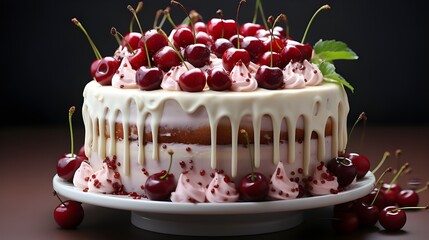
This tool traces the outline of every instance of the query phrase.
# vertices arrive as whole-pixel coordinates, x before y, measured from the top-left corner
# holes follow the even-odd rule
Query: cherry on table
[[[373,226],[378,222],[379,214],[379,208],[375,205],[368,204],[363,202],[358,202],[360,203],[356,203],[354,207],[356,212],[358,216],[360,225],[366,226],[371,227],[369,226]]]
[[[385,229],[389,231],[397,231],[401,229],[405,224],[407,219],[405,211],[395,206],[386,206],[379,214],[379,222],[381,226]]]
[[[80,202],[75,201],[71,200],[63,201],[61,199],[57,194],[55,191],[54,194],[60,201],[61,202],[54,210],[53,216],[58,225],[62,228],[67,229],[71,229],[75,228],[80,225],[83,220],[84,216],[84,210]]]
[[[334,219],[332,221],[332,226],[336,232],[343,233],[350,233],[355,232],[358,228],[359,224],[359,220],[357,215],[356,213],[352,211],[347,211],[349,212],[341,212],[335,215],[334,214]]]

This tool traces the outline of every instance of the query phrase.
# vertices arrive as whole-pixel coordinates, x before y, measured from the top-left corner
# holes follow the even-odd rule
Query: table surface
[[[126,211],[84,204],[85,217],[81,225],[76,230],[63,230],[57,226],[52,216],[54,208],[59,204],[58,200],[53,196],[52,179],[56,171],[56,160],[64,153],[70,151],[70,140],[68,127],[44,127],[0,128],[0,154],[1,158],[0,175],[0,239],[7,239],[101,239],[112,239],[120,237],[122,239],[199,239],[199,237],[174,236],[151,232],[134,227],[130,221],[130,212]],[[373,167],[378,163],[385,151],[391,152],[392,156],[383,166],[382,170],[390,166],[397,169],[398,162],[394,155],[397,149],[402,149],[401,162],[409,162],[412,169],[410,173],[400,176],[399,181],[402,187],[407,187],[410,180],[417,179],[423,184],[429,181],[428,149],[429,145],[429,126],[405,127],[374,127],[368,126],[365,131],[358,127],[350,141],[348,149],[368,156]],[[334,232],[331,226],[332,206],[304,211],[304,222],[293,229],[272,233],[252,236],[228,237],[223,239],[266,239],[307,238],[316,234],[322,239],[425,239],[429,234],[428,222],[429,218],[429,211],[407,211],[407,222],[402,231],[394,233],[385,232],[379,224],[369,229],[362,229],[350,235],[342,235]],[[83,140],[83,130],[78,128],[75,132],[75,139],[76,145],[80,146]],[[420,193],[420,201],[421,205],[429,204],[429,191]],[[365,140],[360,141],[363,135]]]

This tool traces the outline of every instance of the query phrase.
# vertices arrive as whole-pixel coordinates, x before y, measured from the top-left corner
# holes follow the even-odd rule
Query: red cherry
[[[373,226],[378,222],[379,212],[379,208],[375,205],[371,205],[364,203],[361,202],[357,204],[354,207],[359,219],[359,223],[364,226]]]
[[[176,28],[176,30],[173,35],[173,39],[176,44],[180,47],[182,47],[184,48],[189,45],[194,43],[194,37],[193,33],[191,29],[182,27],[183,28]]]
[[[214,44],[211,48],[211,50],[217,57],[221,58],[226,50],[235,46],[227,39],[223,38],[219,38],[215,40]]]
[[[272,47],[272,51],[280,53],[282,51],[285,46],[285,44],[282,40],[282,39],[276,36],[274,36]],[[271,37],[267,37],[263,42],[263,43],[265,47],[265,51],[270,51],[271,47],[270,48]]]
[[[256,36],[256,32],[261,29],[265,29],[264,28],[263,26],[259,24],[253,23],[247,22],[249,23],[245,23],[240,26],[240,35],[247,36]]]
[[[207,79],[207,84],[211,90],[218,91],[222,91],[227,90],[231,88],[232,82],[229,76],[222,67],[216,67],[212,69],[211,68],[208,72]]]
[[[351,184],[356,177],[357,173],[356,167],[353,165],[350,159],[343,157],[338,157],[331,159],[327,164],[327,168],[330,172],[336,176],[339,184],[339,187],[346,187]]]
[[[113,76],[116,72],[120,65],[120,61],[112,57],[108,56],[101,59],[100,63],[99,63],[94,77],[99,84],[104,85],[111,85],[111,81]]]
[[[207,33],[207,27],[205,23],[201,21],[197,21],[199,22],[195,22],[194,25],[194,29],[196,33],[203,32]]]
[[[149,53],[151,56],[157,52],[160,49],[165,46],[168,46],[168,42],[166,38],[155,29],[152,29],[148,31],[147,30],[144,34],[144,38],[139,42],[139,48],[145,49],[144,48],[145,46],[144,44],[145,42]]]
[[[290,62],[296,62],[301,61],[302,57],[302,55],[300,51],[294,46],[290,45],[286,45],[282,50],[280,53],[283,59],[284,64],[285,66]]]
[[[121,46],[126,47],[127,47],[129,52],[130,52],[139,48],[139,43],[142,37],[142,34],[138,32],[128,32],[124,37],[121,42]],[[129,49],[128,43],[130,45],[132,49]]]
[[[240,197],[245,201],[261,201],[265,200],[268,194],[269,190],[269,182],[266,177],[262,174],[257,172],[252,173],[254,174],[251,173],[247,175],[243,178],[242,179],[240,183],[239,188]]]
[[[259,67],[255,75],[255,79],[257,80],[258,84],[259,87],[272,90],[277,89],[279,89],[283,84],[283,73],[281,69],[277,67],[271,67],[263,65]]]
[[[148,58],[147,58],[145,50],[141,48],[138,48],[134,50],[132,55],[128,57],[129,63],[130,61],[131,67],[135,70],[136,70],[142,66],[148,66]]]
[[[407,217],[405,211],[402,210],[395,206],[386,206],[379,214],[379,219],[380,225],[384,228],[389,231],[397,231],[401,229],[405,225]]]
[[[168,200],[170,197],[172,192],[175,190],[176,186],[175,179],[173,174],[167,174],[167,171],[161,171],[161,172],[150,175],[147,179],[145,183],[145,191],[149,199],[162,201],[163,200]]]
[[[342,233],[350,233],[355,232],[358,228],[359,224],[359,220],[357,215],[355,212],[349,211],[351,212],[340,212],[339,214],[335,215],[333,220],[332,221],[332,225],[335,231]]]
[[[202,70],[198,68],[194,68],[182,74],[179,78],[179,82],[178,82],[180,87],[183,91],[192,92],[199,92],[203,90],[206,84],[206,78],[205,74]]]
[[[163,78],[163,73],[159,68],[155,67],[150,68],[144,67],[140,67],[136,72],[136,82],[140,89],[143,90],[152,90],[159,89]]]
[[[202,67],[208,64],[210,60],[210,51],[209,49],[206,45],[198,43],[196,44],[191,44],[187,46],[186,47],[184,51],[184,58],[195,67],[198,68]]]
[[[224,53],[222,57],[222,62],[224,69],[228,72],[230,72],[234,67],[239,60],[241,60],[243,64],[247,67],[249,66],[250,60],[250,56],[248,52],[246,50],[242,49],[232,48],[228,48]]]
[[[398,206],[403,207],[414,207],[418,205],[419,201],[419,196],[417,192],[411,189],[404,189],[399,192],[396,199]]]
[[[57,175],[64,180],[70,182],[72,182],[74,175],[76,171],[80,166],[82,162],[84,159],[80,157],[80,156],[73,153],[74,151],[73,129],[72,126],[71,122],[72,116],[75,110],[75,106],[71,106],[69,110],[68,116],[69,120],[70,135],[71,141],[71,149],[70,153],[66,154],[59,158],[57,162]]]
[[[301,61],[305,59],[309,61],[311,60],[313,50],[311,45],[309,44],[299,44],[295,46],[301,53],[302,57]]]
[[[258,38],[251,36],[247,36],[242,39],[241,46],[243,49],[247,50],[251,58],[252,63],[253,62],[257,62],[257,61],[261,55],[265,52],[263,43]]]
[[[205,32],[197,32],[196,35],[196,43],[204,44],[205,45],[206,45],[210,50],[215,43],[215,41]]]
[[[166,72],[170,70],[172,66],[178,66],[181,62],[181,61],[175,50],[170,46],[164,46],[153,55],[154,64],[159,68],[164,71]]]
[[[238,40],[240,40],[240,45],[242,44],[244,37],[240,35],[233,35],[233,36],[229,38],[229,40],[234,46],[234,47],[238,48]]]
[[[215,40],[219,38],[224,38],[228,39],[234,35],[237,34],[237,26],[235,21],[231,19],[226,19],[226,20],[218,18],[213,18],[208,21],[207,26],[207,33],[212,36],[213,39]]]
[[[370,163],[367,157],[366,156],[355,153],[348,153],[346,157],[350,159],[357,170],[357,179],[361,179],[362,178],[366,175],[370,168]]]
[[[55,192],[54,193],[58,198],[61,202],[54,210],[53,216],[55,220],[59,226],[65,229],[71,229],[75,228],[80,225],[83,220],[84,216],[84,211],[82,206],[80,202],[69,200],[63,202],[58,196]]]
[[[62,156],[57,162],[57,172],[58,176],[66,181],[71,182],[72,182],[74,175],[76,171],[80,166],[82,162],[84,159],[79,156],[78,155],[69,153]]]
[[[258,62],[258,64],[262,66],[263,65],[270,66],[271,64],[271,55],[272,57],[272,66],[274,67],[278,67],[282,70],[285,66],[284,62],[281,55],[279,53],[275,52],[269,52],[269,51],[264,53],[259,57]]]

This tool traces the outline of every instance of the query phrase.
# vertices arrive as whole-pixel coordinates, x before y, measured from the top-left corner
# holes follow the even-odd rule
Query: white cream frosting
[[[280,161],[278,164],[276,169],[271,178],[270,183],[270,190],[268,196],[272,199],[282,199],[280,200],[292,199],[296,198],[299,194],[299,186],[297,182],[295,182],[291,181],[286,172],[284,166],[283,162]]]
[[[339,184],[338,185],[337,177],[329,173],[328,172],[326,167],[322,161],[316,168],[313,173],[312,178],[309,179],[308,184],[309,184],[308,191],[313,195],[324,195],[337,193]]]
[[[109,86],[102,86],[95,81],[90,81],[84,91],[83,117],[85,125],[85,153],[91,160],[91,153],[96,152],[101,159],[118,154],[123,161],[121,168],[121,175],[129,176],[131,165],[145,166],[146,158],[143,136],[149,127],[153,140],[150,161],[155,161],[159,159],[160,144],[158,144],[159,128],[163,118],[163,110],[166,103],[170,101],[177,102],[177,107],[182,111],[190,114],[202,108],[207,114],[207,122],[210,126],[211,150],[209,161],[212,169],[216,169],[218,162],[217,129],[220,121],[225,119],[231,124],[231,150],[227,152],[230,168],[228,175],[232,177],[237,177],[237,155],[239,127],[241,120],[247,117],[251,119],[255,133],[254,138],[256,144],[253,145],[255,166],[259,167],[261,156],[260,132],[261,128],[260,124],[264,116],[270,116],[272,129],[274,133],[272,141],[272,163],[276,166],[280,159],[280,152],[286,151],[285,163],[294,163],[298,153],[295,148],[297,141],[288,141],[287,150],[280,149],[280,130],[286,122],[288,139],[295,139],[298,120],[303,119],[304,136],[303,145],[304,149],[311,149],[311,133],[315,132],[318,136],[316,158],[320,161],[329,159],[335,156],[339,149],[344,149],[347,141],[347,133],[346,120],[349,109],[347,96],[344,88],[336,84],[324,83],[316,87],[297,89],[281,89],[276,91],[261,89],[248,93],[227,91],[223,92],[206,91],[195,93],[190,93],[179,91],[166,91],[162,90],[146,91],[135,89],[130,89],[126,91]],[[137,139],[138,150],[130,163],[130,147],[124,147],[119,153],[117,146],[130,146],[131,139],[125,138],[120,141],[114,138],[107,138],[106,135],[115,136],[115,125],[119,115],[125,137],[129,134],[131,124],[136,126],[138,133]],[[303,175],[310,175],[310,151],[304,151],[301,159],[303,166]],[[327,154],[326,147],[325,126],[330,119],[332,123],[332,139],[329,143],[330,150]],[[145,125],[146,120],[151,117],[150,126]],[[184,127],[190,122],[183,122]]]
[[[119,46],[115,52],[114,54],[114,58],[119,59],[126,58],[132,55],[133,54],[128,51],[128,47],[124,46]]]
[[[238,61],[230,73],[230,77],[232,81],[231,89],[232,91],[241,92],[249,92],[254,91],[256,90],[258,86],[257,81],[250,73],[247,67],[240,61]]]
[[[103,164],[102,168],[97,171],[93,173],[89,180],[88,187],[88,191],[91,192],[104,193],[108,194],[113,193],[118,190],[119,190],[122,184],[119,176],[117,172],[116,172],[110,168],[109,167],[107,163],[103,163]]]
[[[231,179],[223,174],[216,172],[214,177],[206,190],[206,198],[208,202],[216,203],[229,202],[234,202],[238,200],[239,196],[235,184],[231,180]]]
[[[187,172],[185,173],[181,173],[180,178],[179,176],[178,183],[176,189],[171,195],[171,201],[174,202],[181,202],[200,203],[205,202],[205,188],[196,181],[193,178],[191,173]]]
[[[306,86],[315,86],[320,84],[323,80],[323,76],[319,68],[315,65],[306,60],[302,62],[289,62],[283,71],[284,81],[284,88],[292,88],[294,89],[303,88]]]
[[[120,65],[118,69],[114,75],[112,79],[112,86],[118,88],[126,88],[124,89],[133,88],[138,88],[136,81],[135,74],[136,76],[136,70],[132,69],[132,67],[128,59],[128,57],[124,57],[122,60]]]
[[[165,72],[163,79],[161,83],[161,88],[165,90],[174,91],[181,91],[181,89],[178,82],[181,75],[191,69],[195,68],[193,65],[186,61],[185,62],[180,64],[180,65],[172,67],[166,74]],[[184,64],[186,64],[187,68],[186,68]]]
[[[90,179],[90,178],[94,173],[93,169],[90,164],[86,161],[83,161],[80,166],[76,171],[74,175],[73,182],[74,186],[75,186],[81,189],[87,189],[88,187],[88,183]]]

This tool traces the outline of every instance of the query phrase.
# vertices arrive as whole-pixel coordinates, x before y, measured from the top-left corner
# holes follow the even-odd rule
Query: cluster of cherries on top
[[[285,20],[285,15],[281,14],[275,20],[272,16],[267,19],[271,25],[270,29],[256,23],[245,23],[240,26],[237,20],[223,18],[222,13],[218,12],[221,18],[212,18],[206,24],[201,19],[192,21],[188,24],[182,24],[175,27],[169,37],[160,28],[155,28],[142,32],[130,32],[123,36],[120,43],[122,49],[126,47],[131,54],[128,59],[132,67],[136,72],[136,82],[141,90],[150,90],[159,89],[165,72],[187,61],[195,67],[181,75],[178,84],[183,91],[194,92],[202,91],[206,85],[212,90],[219,91],[229,90],[232,83],[228,73],[233,69],[236,64],[244,64],[247,68],[252,61],[260,66],[254,75],[259,87],[267,89],[279,89],[283,84],[283,74],[282,69],[290,62],[300,62],[311,59],[313,49],[310,44],[305,44],[292,40],[283,27],[275,26],[279,20]],[[91,65],[91,76],[102,85],[110,85],[113,76],[119,68],[121,59],[114,56],[103,57],[99,56]],[[222,59],[222,67],[216,67],[204,73],[200,68],[210,63],[211,53]],[[179,6],[190,16],[184,7],[176,1],[172,1],[173,5]],[[136,11],[129,5],[129,9],[133,14],[138,23]],[[245,1],[241,1],[237,11],[237,17],[241,4]]]

